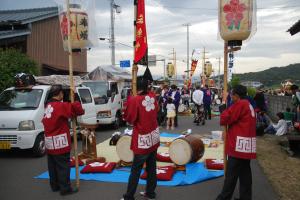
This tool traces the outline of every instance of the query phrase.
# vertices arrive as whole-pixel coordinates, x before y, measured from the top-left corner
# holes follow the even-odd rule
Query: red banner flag
[[[192,84],[192,77],[195,71],[197,66],[198,60],[193,59],[191,65],[191,69],[190,76],[188,82],[188,87],[191,88]]]
[[[192,60],[191,66],[191,70],[190,77],[192,77],[194,73],[194,71],[195,71],[197,66],[198,60]]]
[[[147,39],[146,25],[145,16],[145,0],[135,0],[135,3],[137,7],[136,26],[135,45],[135,49],[134,62],[135,64],[148,65],[148,55],[147,48],[148,50]]]

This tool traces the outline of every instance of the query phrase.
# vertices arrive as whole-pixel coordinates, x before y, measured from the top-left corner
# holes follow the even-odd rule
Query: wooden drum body
[[[133,151],[130,149],[131,143],[131,141],[132,137],[128,135],[123,135],[118,141],[116,145],[117,156],[118,155],[120,159],[120,160],[128,163],[132,162],[134,157]]]
[[[203,157],[205,149],[204,150],[204,145],[201,139],[196,137],[192,135],[187,135],[187,136],[176,138],[171,144],[169,148],[169,154],[171,159],[175,164],[180,165],[184,165],[191,162],[196,162]]]

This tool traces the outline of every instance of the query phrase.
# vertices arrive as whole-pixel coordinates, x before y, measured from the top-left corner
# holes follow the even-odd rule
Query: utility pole
[[[221,86],[220,80],[221,82],[220,75],[220,69],[221,61],[221,57],[217,57],[219,58],[215,58],[217,59],[219,63],[218,72],[218,87],[220,90]]]
[[[207,58],[206,58],[205,54],[209,52],[206,52],[205,47],[203,47],[203,59],[202,57],[203,62],[202,65],[203,63],[202,68],[202,80],[201,78],[203,86],[206,84],[206,80],[205,69],[204,71],[205,67],[205,62]]]
[[[166,59],[163,59],[164,64],[163,62],[164,68],[164,82],[166,79]]]
[[[173,47],[174,58],[174,62],[175,74],[175,83],[177,86],[177,69],[176,56],[176,52]]]
[[[184,24],[182,25],[187,27],[187,80],[189,80],[189,71],[188,73],[189,69],[189,27],[192,25],[189,23]]]
[[[115,42],[114,27],[114,8],[115,4],[114,0],[111,0],[111,5],[110,3],[111,9],[111,32],[110,30],[111,34],[110,40],[111,44],[111,63],[114,67],[115,65]]]

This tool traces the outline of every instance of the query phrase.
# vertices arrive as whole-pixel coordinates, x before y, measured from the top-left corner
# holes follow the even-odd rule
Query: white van
[[[44,132],[43,125],[41,121],[44,114],[44,108],[51,86],[47,85],[36,85],[31,88],[25,89],[20,89],[12,87],[5,90],[0,94],[0,149],[9,149],[13,148],[26,149],[31,149],[36,156],[41,156],[45,154]],[[78,117],[77,121],[83,123],[96,124],[96,116],[94,100],[92,97],[90,89],[86,87],[77,87],[76,89],[81,101],[82,105],[85,110],[85,115]]]
[[[112,81],[85,81],[81,84],[88,87],[91,89],[94,99],[96,108],[97,116],[97,120],[98,124],[107,125],[113,125],[114,129],[118,129],[122,122],[122,117],[121,92],[122,88],[121,83],[116,82]]]

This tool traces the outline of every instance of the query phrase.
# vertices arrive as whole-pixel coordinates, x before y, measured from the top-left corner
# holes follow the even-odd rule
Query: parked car
[[[26,88],[18,88],[14,87],[4,90],[0,95],[0,149],[9,149],[13,148],[26,149],[31,149],[35,156],[43,156],[45,153],[44,130],[43,125],[41,121],[43,117],[45,104],[46,103],[51,85],[36,85]],[[76,89],[85,112],[85,114],[77,118],[78,122],[93,124],[97,123],[96,119],[95,104],[90,89],[87,87],[77,87]]]
[[[95,101],[97,117],[97,121],[99,125],[111,125],[116,129],[118,129],[122,123],[122,106],[121,95],[120,91],[122,90],[122,84],[118,82],[112,81],[85,81],[81,84],[88,87],[91,89],[94,100]]]

